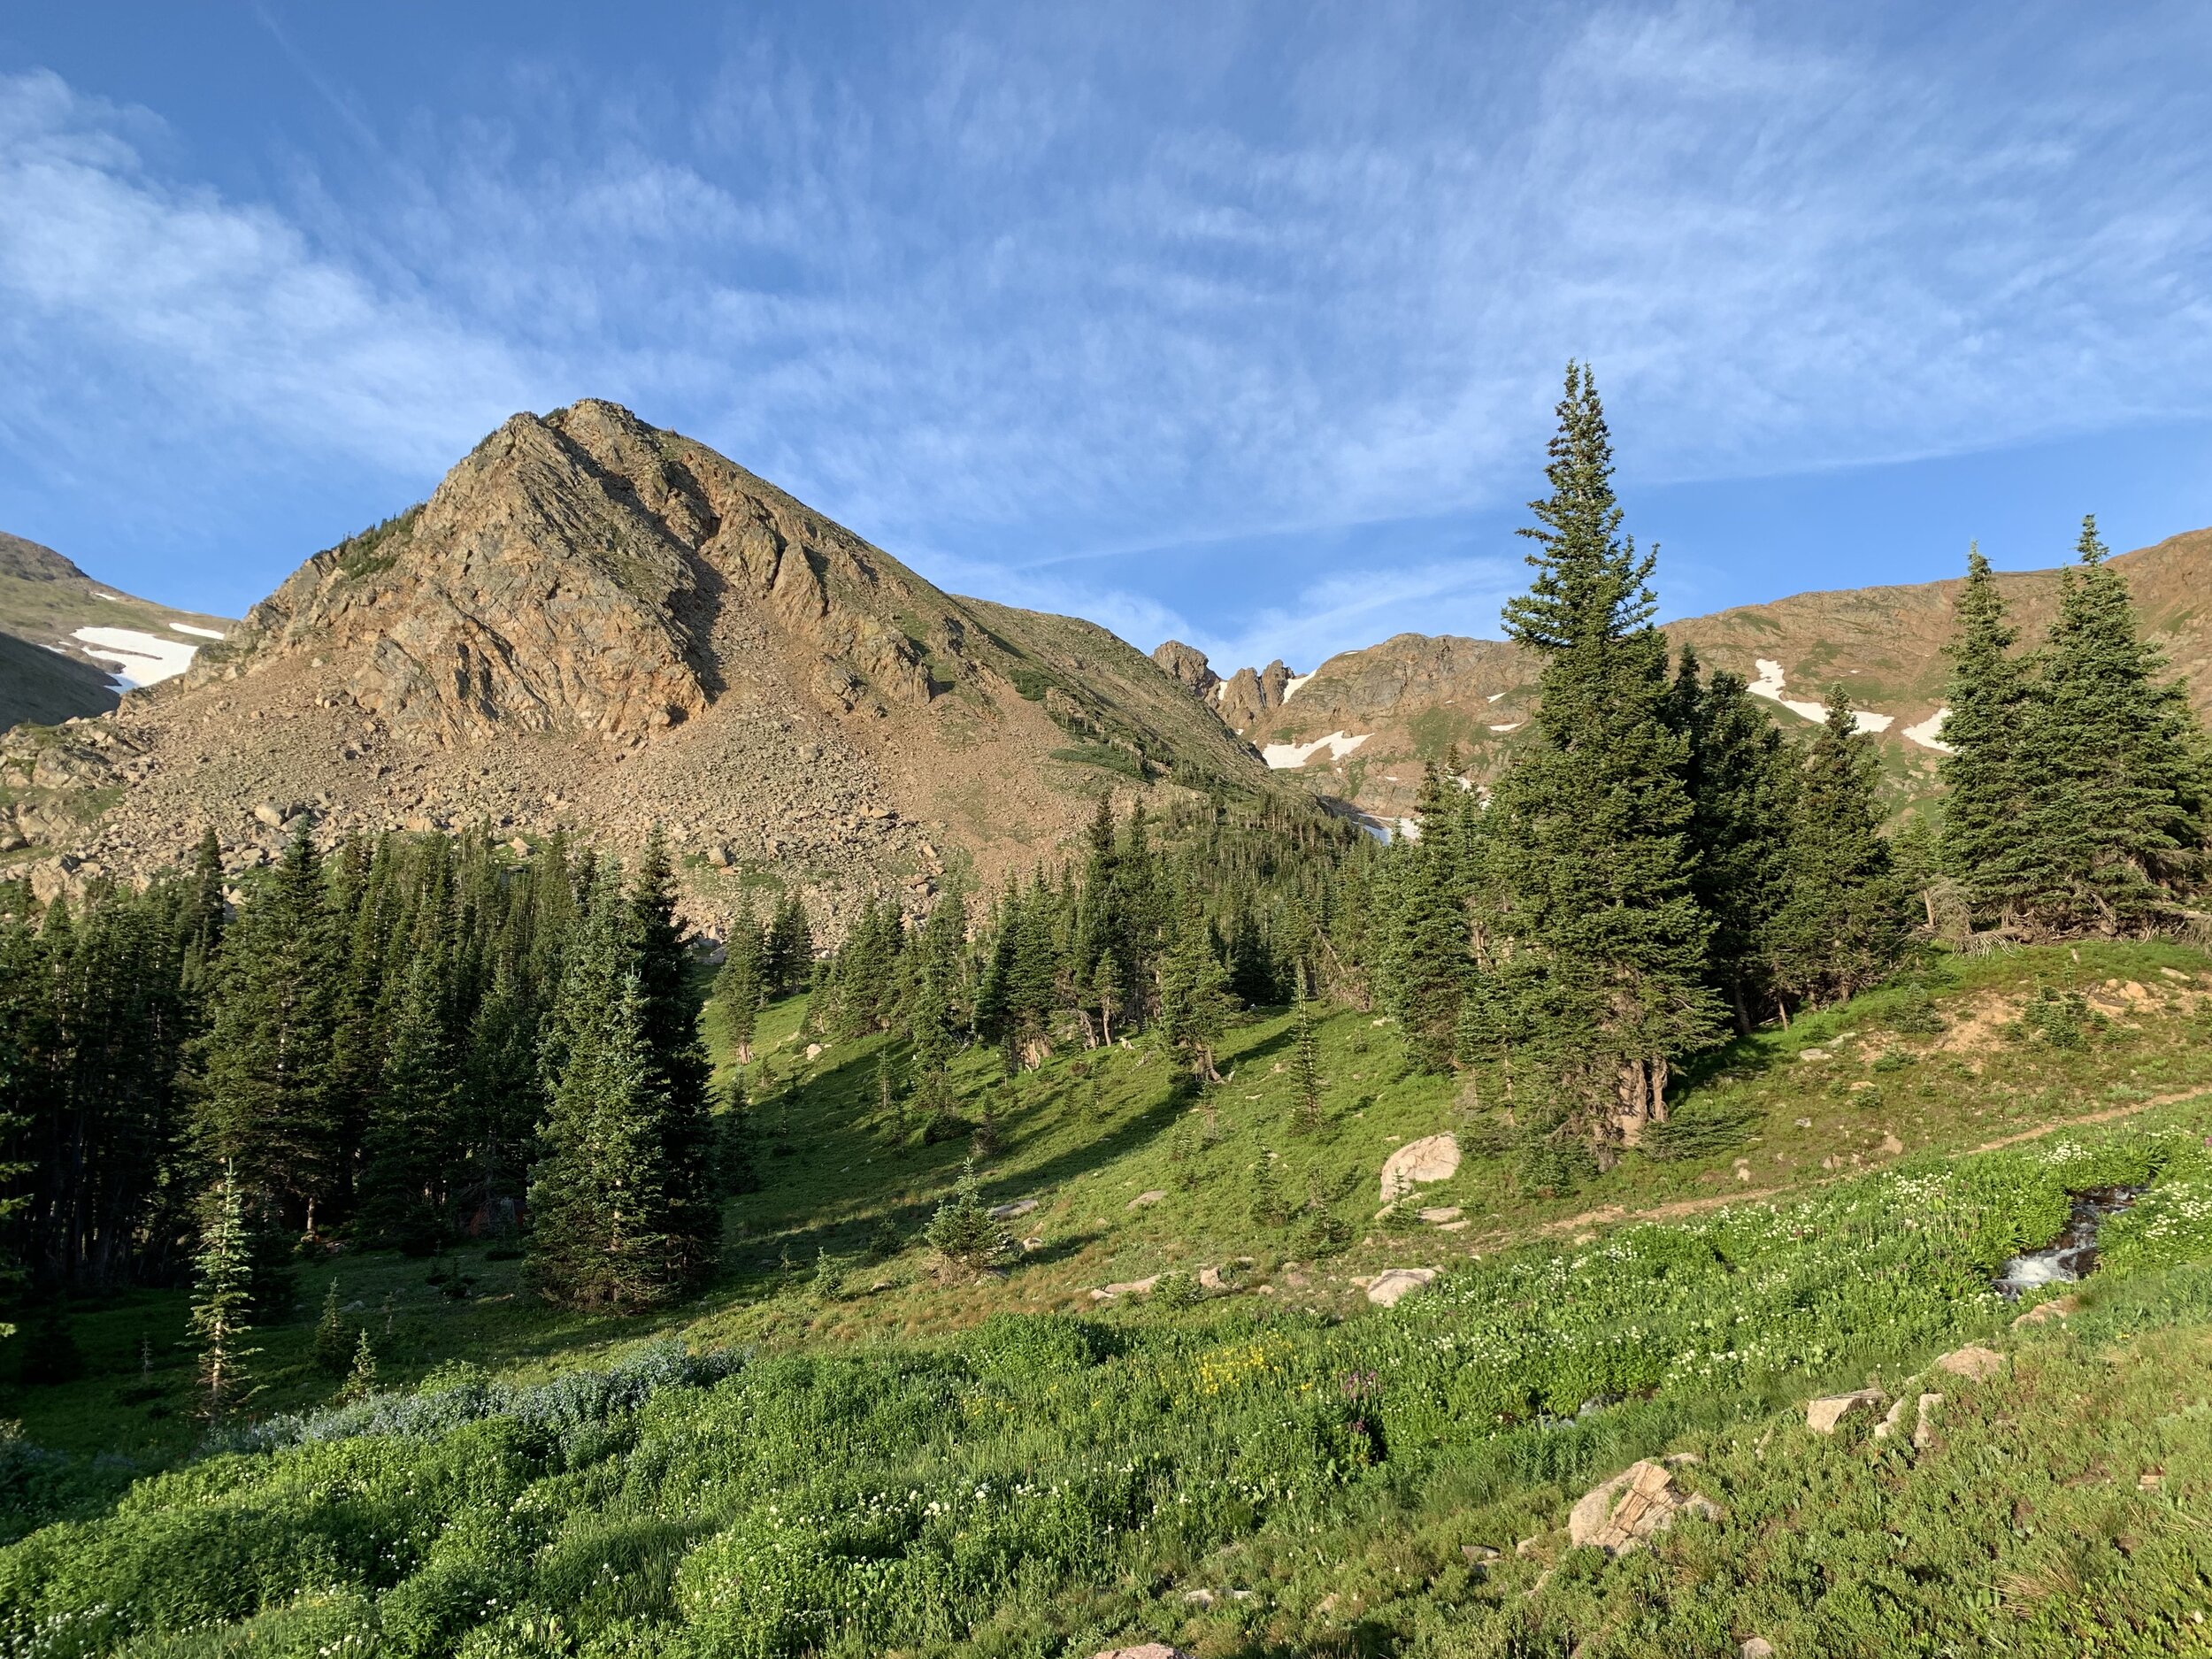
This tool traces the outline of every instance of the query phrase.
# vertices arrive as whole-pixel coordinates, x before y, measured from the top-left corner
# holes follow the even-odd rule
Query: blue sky
[[[426,495],[448,465],[511,411],[605,396],[716,445],[958,591],[1093,616],[1145,648],[1176,634],[1230,666],[1282,654],[1296,668],[1400,630],[1494,634],[1566,357],[1593,360],[1613,419],[1631,530],[1662,542],[1663,602],[1676,615],[1801,590],[1954,574],[1971,535],[2007,566],[2055,563],[2089,509],[2124,547],[2212,522],[2212,9],[2035,4],[1923,5],[972,5],[108,4],[0,12],[0,522],[148,596],[236,614],[310,552]]]

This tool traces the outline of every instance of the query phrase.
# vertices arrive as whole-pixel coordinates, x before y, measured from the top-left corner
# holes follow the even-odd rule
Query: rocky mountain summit
[[[1331,657],[1307,677],[1243,669],[1224,681],[1198,651],[1172,641],[1159,647],[1154,659],[1260,750],[1269,764],[1389,826],[1410,811],[1425,762],[1457,750],[1462,775],[1479,784],[1495,776],[1509,758],[1533,710],[1535,664],[1510,642],[1408,634]],[[1674,643],[1694,648],[1705,665],[1741,673],[1788,730],[1809,731],[1824,717],[1830,687],[1844,685],[1862,728],[1878,734],[1892,803],[1901,805],[1935,787],[1955,580],[1921,584],[1805,594],[1666,625]],[[2212,529],[2182,534],[2111,561],[2128,580],[2145,624],[2201,712],[2212,718]],[[2016,626],[2031,640],[2047,626],[2056,603],[2058,572],[2052,570],[2000,576]]]
[[[1048,856],[1090,814],[1102,790],[1263,792],[1278,787],[1256,755],[1141,654],[1092,624],[947,595],[893,558],[714,451],[603,402],[586,401],[548,415],[517,414],[462,459],[426,502],[312,557],[176,680],[127,695],[112,715],[52,728],[20,727],[0,746],[0,774],[22,859],[49,886],[176,864],[209,824],[238,868],[265,861],[303,812],[326,841],[351,830],[489,824],[526,839],[565,825],[632,848],[659,821],[682,853],[693,911],[706,923],[733,910],[749,883],[796,880],[830,923],[855,894],[887,887],[918,897],[962,857],[988,878]]]

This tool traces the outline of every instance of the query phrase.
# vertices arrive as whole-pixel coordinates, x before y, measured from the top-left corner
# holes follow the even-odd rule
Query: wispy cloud
[[[147,161],[154,121],[37,73],[0,82],[0,369],[30,391],[0,419],[0,443],[81,450],[120,432],[202,430],[206,449],[339,455],[423,483],[507,411],[595,392],[695,432],[959,587],[1081,608],[1145,643],[1174,631],[1233,662],[1284,654],[1301,664],[1387,626],[1484,629],[1518,570],[1353,535],[1357,577],[1290,564],[1273,585],[1225,580],[1202,603],[1101,551],[1178,545],[1193,562],[1234,537],[1344,538],[1348,526],[1495,508],[1529,495],[1562,360],[1596,360],[1632,481],[1738,476],[1959,451],[2212,408],[2212,213],[2196,184],[2212,161],[2205,29],[2184,10],[2143,13],[2126,32],[2058,5],[1837,15],[1692,3],[1505,17],[1434,8],[1098,14],[985,9],[907,13],[866,53],[832,58],[780,24],[654,81],[552,58],[376,120],[309,43],[285,42],[374,161],[268,200],[230,200]]]

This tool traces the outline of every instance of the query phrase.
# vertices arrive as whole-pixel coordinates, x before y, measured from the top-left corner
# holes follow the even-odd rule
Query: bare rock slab
[[[2004,1356],[1981,1345],[1970,1345],[1939,1356],[1934,1363],[1935,1369],[1975,1382],[1985,1381],[2001,1372],[2007,1363]]]
[[[1432,1267],[1389,1269],[1371,1279],[1364,1289],[1370,1302],[1386,1307],[1392,1307],[1409,1294],[1424,1288],[1436,1278],[1438,1271]]]
[[[1089,1293],[1092,1300],[1098,1302],[1114,1301],[1126,1295],[1148,1294],[1157,1284],[1161,1275],[1155,1274],[1137,1280],[1119,1282],[1094,1288]]]
[[[1414,1190],[1417,1186],[1445,1180],[1455,1174],[1461,1161],[1461,1151],[1455,1135],[1447,1132],[1412,1141],[1394,1150],[1385,1162],[1380,1173],[1380,1201],[1387,1206]]]
[[[2079,1307],[2078,1297],[2072,1295],[2063,1295],[2051,1301],[2040,1303],[2016,1317],[2011,1323],[2014,1329],[2065,1319]]]
[[[1628,1553],[1671,1525],[1685,1511],[1708,1518],[1718,1518],[1719,1507],[1701,1494],[1687,1493],[1675,1484],[1671,1471],[1663,1463],[1644,1459],[1582,1497],[1570,1513],[1568,1526],[1571,1542],[1578,1547],[1596,1547],[1617,1555]]]
[[[1848,1393],[1815,1398],[1806,1402],[1807,1427],[1816,1433],[1833,1434],[1843,1422],[1854,1416],[1871,1413],[1887,1403],[1887,1397],[1882,1390],[1870,1387]]]

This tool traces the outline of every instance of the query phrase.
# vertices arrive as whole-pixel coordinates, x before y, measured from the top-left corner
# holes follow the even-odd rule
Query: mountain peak
[[[0,578],[42,582],[65,581],[89,582],[90,579],[67,557],[46,546],[11,534],[0,533]]]
[[[489,820],[527,835],[565,825],[634,845],[656,820],[693,850],[695,914],[710,923],[745,897],[744,872],[772,869],[808,887],[825,922],[852,893],[929,884],[952,846],[965,846],[983,876],[1028,864],[1087,822],[1101,791],[1192,787],[1247,795],[1280,790],[1257,756],[1143,656],[1093,625],[949,595],[877,548],[698,442],[654,426],[616,403],[588,398],[541,416],[518,412],[474,446],[423,502],[311,557],[175,684],[127,702],[98,734],[105,757],[82,763],[88,782],[127,753],[138,781],[105,816],[53,849],[133,871],[178,861],[202,824],[212,824],[242,861],[273,854],[278,825],[311,803],[326,832]]]

